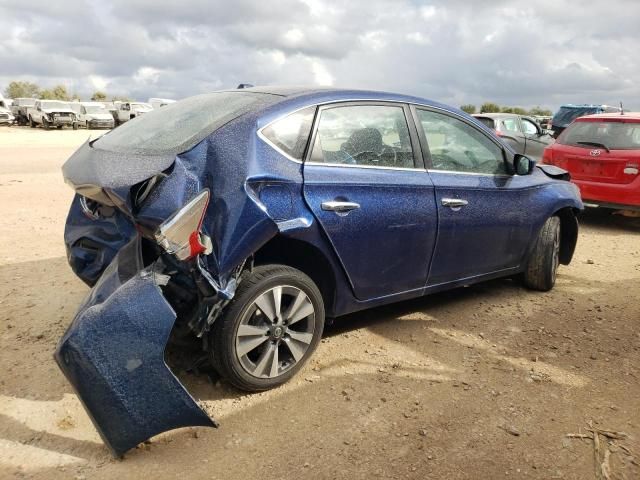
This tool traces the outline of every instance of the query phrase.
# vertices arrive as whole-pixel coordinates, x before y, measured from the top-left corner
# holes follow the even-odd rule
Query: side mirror
[[[536,162],[528,157],[520,154],[515,154],[513,162],[514,170],[517,175],[528,175],[532,172],[535,167]]]

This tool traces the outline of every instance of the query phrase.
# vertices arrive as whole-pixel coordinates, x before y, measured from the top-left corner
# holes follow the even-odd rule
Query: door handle
[[[459,208],[468,205],[468,201],[466,200],[461,199],[443,198],[441,201],[442,206],[453,208]]]
[[[322,202],[321,206],[322,210],[328,211],[332,211],[339,215],[343,216],[347,215],[351,211],[360,208],[360,204],[354,202],[340,201],[325,201],[327,202]]]

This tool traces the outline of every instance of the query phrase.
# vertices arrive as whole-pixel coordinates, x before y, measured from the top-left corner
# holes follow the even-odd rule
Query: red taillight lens
[[[188,260],[199,254],[211,252],[211,240],[201,232],[202,223],[209,200],[209,190],[205,189],[179,210],[161,224],[155,232],[155,239],[167,252],[172,254],[181,260]]]
[[[495,134],[500,137],[504,136],[503,135],[502,132],[496,129],[495,131],[494,129]]]

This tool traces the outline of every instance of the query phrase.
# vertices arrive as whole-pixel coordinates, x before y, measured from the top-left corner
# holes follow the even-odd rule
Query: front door
[[[307,203],[315,215],[340,259],[358,299],[366,300],[424,288],[436,237],[437,213],[434,201],[434,187],[422,163],[416,131],[408,107],[403,104],[361,102],[327,105],[319,109],[311,142],[311,150],[304,165],[304,195]]]
[[[427,146],[428,167],[435,189],[439,221],[437,242],[428,282],[430,286],[508,270],[518,267],[523,258],[531,236],[533,216],[526,213],[534,193],[529,176],[511,175],[507,173],[503,148],[499,143],[462,118],[441,111],[419,108],[415,110],[422,140]]]

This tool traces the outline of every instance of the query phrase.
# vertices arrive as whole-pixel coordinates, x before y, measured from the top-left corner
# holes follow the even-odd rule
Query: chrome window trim
[[[414,168],[402,167],[376,166],[369,165],[347,164],[335,163],[313,162],[305,162],[306,165],[315,166],[343,167],[348,168],[374,169],[383,170],[396,170],[400,171],[421,172],[427,172],[427,170],[423,168],[413,167]]]
[[[497,140],[488,135],[476,126],[469,122],[467,118],[460,114],[437,106],[411,101],[383,99],[377,99],[354,97],[353,98],[329,100],[317,103],[313,103],[297,108],[277,117],[258,129],[257,134],[259,138],[287,159],[297,164],[304,164],[304,160],[296,159],[285,152],[267,138],[262,131],[277,122],[292,114],[310,107],[325,107],[329,105],[356,102],[391,103],[399,106],[404,105],[420,107],[441,112],[444,114],[455,117],[474,128],[499,147],[504,150],[504,146]],[[395,169],[401,170],[422,171],[429,171],[429,169],[416,167],[412,168],[394,167],[358,166],[362,168]],[[350,166],[343,164],[334,164],[314,162],[305,162],[314,165],[341,166]],[[509,177],[509,174],[479,174],[477,175],[505,176]],[[463,172],[447,172],[450,173],[465,173]],[[312,125],[312,135],[314,125]],[[408,126],[409,121],[406,118]]]
[[[503,177],[510,178],[516,176],[516,174],[512,175],[508,174],[496,174],[486,173],[470,172],[466,172],[446,170],[430,169],[425,170],[430,173],[441,173],[461,175],[483,176],[490,177]]]

